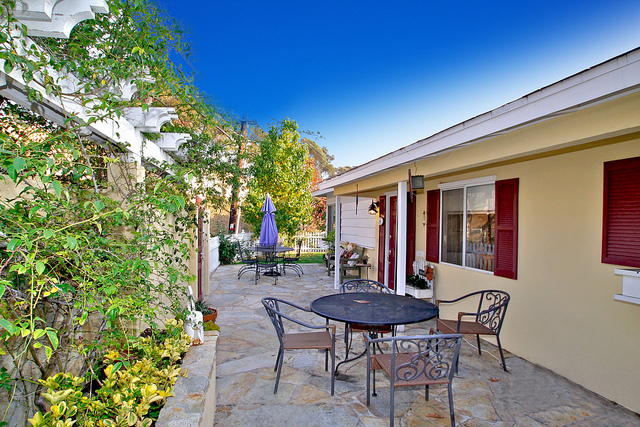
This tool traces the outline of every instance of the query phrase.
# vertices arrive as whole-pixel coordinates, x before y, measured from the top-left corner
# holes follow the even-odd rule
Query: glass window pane
[[[462,265],[463,234],[463,210],[464,206],[463,199],[464,189],[455,189],[442,192],[442,238],[441,257],[442,261],[458,265]]]
[[[466,233],[467,238],[465,264],[468,267],[489,271],[493,271],[494,267],[494,246],[495,224],[495,189],[494,185],[483,185],[481,186],[467,187],[466,207],[467,213]]]

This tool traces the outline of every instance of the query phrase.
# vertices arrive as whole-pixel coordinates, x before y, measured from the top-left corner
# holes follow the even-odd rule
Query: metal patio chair
[[[261,249],[258,253],[255,271],[255,277],[254,282],[257,286],[257,282],[261,275],[273,276],[275,286],[277,283],[277,278],[280,273],[278,271],[278,258],[276,254],[276,246],[271,246],[261,247]]]
[[[394,396],[396,387],[405,386],[425,386],[425,400],[429,401],[429,389],[430,385],[446,384],[448,389],[448,396],[451,425],[455,426],[455,416],[453,403],[452,384],[454,373],[458,360],[462,336],[461,334],[436,334],[423,336],[404,336],[373,339],[367,335],[367,406],[370,405],[371,374],[373,371],[373,396],[376,396],[375,385],[375,370],[382,370],[388,375],[390,383],[390,426],[394,426]],[[375,354],[375,348],[385,342],[390,344],[390,352],[385,354]]]
[[[237,250],[240,255],[241,259],[242,266],[238,272],[238,280],[245,273],[248,271],[254,271],[256,267],[257,259],[256,257],[252,257],[246,249],[244,249],[239,241],[237,241]]]
[[[471,334],[476,335],[479,354],[482,354],[480,339],[480,335],[492,335],[496,337],[498,347],[504,371],[508,372],[505,361],[504,355],[499,336],[510,299],[510,295],[506,292],[497,290],[484,290],[468,294],[453,300],[436,300],[436,304],[439,308],[441,304],[452,304],[469,298],[478,297],[478,303],[476,312],[459,312],[457,320],[453,320],[437,319],[437,326],[438,331],[445,334],[450,333]],[[475,319],[471,321],[467,321],[461,320],[466,317],[474,317]]]
[[[284,350],[301,349],[318,349],[326,351],[325,358],[325,371],[328,370],[328,361],[329,353],[331,353],[331,395],[334,396],[335,368],[335,333],[336,329],[335,325],[330,324],[322,325],[311,325],[281,312],[280,305],[289,306],[305,312],[311,312],[311,310],[283,300],[275,298],[266,297],[261,300],[275,328],[279,340],[280,346],[276,360],[274,371],[277,371],[277,375],[273,394],[277,393],[284,355]],[[298,325],[322,331],[293,333],[286,333],[283,322],[283,318]]]
[[[302,242],[302,239],[298,239],[296,242],[296,252],[295,256],[287,256],[286,253],[283,259],[283,274],[286,274],[286,268],[289,267],[297,273],[299,277],[304,273],[303,268],[299,265]]]

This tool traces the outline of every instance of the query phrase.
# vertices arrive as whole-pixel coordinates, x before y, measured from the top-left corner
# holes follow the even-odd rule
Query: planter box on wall
[[[406,285],[405,292],[407,294],[419,299],[426,299],[433,298],[433,289],[417,289],[409,285]]]

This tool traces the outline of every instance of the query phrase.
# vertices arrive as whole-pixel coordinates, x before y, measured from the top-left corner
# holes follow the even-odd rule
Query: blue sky
[[[191,62],[197,86],[238,118],[245,115],[265,128],[287,117],[297,121],[301,130],[320,134],[321,138],[313,138],[335,156],[335,166],[355,166],[407,145],[625,52],[640,46],[640,0],[513,1],[396,0],[392,1],[330,0],[154,0],[188,30],[187,40],[192,46]]]

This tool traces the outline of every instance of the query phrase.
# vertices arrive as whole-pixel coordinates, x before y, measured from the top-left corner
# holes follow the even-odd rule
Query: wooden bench
[[[347,251],[347,257],[343,254],[340,259],[340,283],[342,283],[346,280],[357,279],[362,278],[362,270],[365,269],[368,277],[368,270],[371,266],[365,257],[365,248],[356,245],[354,251]]]

